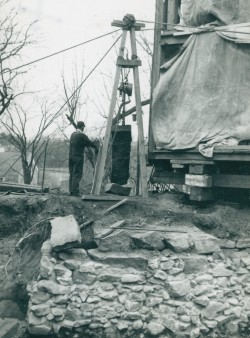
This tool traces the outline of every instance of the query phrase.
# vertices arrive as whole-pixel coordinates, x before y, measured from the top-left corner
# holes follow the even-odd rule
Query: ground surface
[[[21,314],[15,314],[15,317],[24,318],[27,304],[26,284],[37,277],[39,272],[40,250],[42,244],[50,234],[49,220],[55,217],[73,214],[80,225],[90,219],[96,220],[91,226],[87,226],[82,232],[84,247],[88,248],[94,246],[93,237],[96,230],[108,228],[117,221],[124,219],[131,232],[133,227],[150,230],[162,228],[180,230],[189,226],[196,226],[209,233],[221,238],[234,239],[250,237],[250,228],[249,224],[250,214],[250,206],[212,204],[205,206],[189,205],[183,196],[178,194],[163,193],[161,194],[153,194],[147,199],[130,200],[113,211],[103,216],[102,212],[117,202],[111,201],[84,201],[80,198],[59,194],[26,194],[22,195],[12,194],[0,197],[0,283],[1,287],[0,296],[0,318],[2,314],[1,303],[5,299],[17,302],[20,306]]]

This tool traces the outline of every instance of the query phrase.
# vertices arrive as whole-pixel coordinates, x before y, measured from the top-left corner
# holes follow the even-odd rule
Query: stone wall
[[[152,337],[203,337],[212,332],[211,337],[221,337],[220,332],[226,337],[250,336],[250,255],[247,250],[250,246],[250,241],[245,239],[238,242],[224,241],[220,242],[215,238],[200,231],[181,233],[151,232],[132,234],[124,230],[114,230],[113,234],[103,231],[98,237],[98,249],[85,250],[81,248],[71,248],[80,243],[79,232],[75,221],[70,215],[66,222],[71,231],[70,243],[62,244],[65,239],[62,223],[66,221],[62,217],[53,223],[51,239],[43,244],[39,279],[29,285],[30,298],[28,316],[29,330],[31,334],[44,335],[55,334],[64,338],[67,334],[73,337],[103,337],[110,338],[131,337],[135,338]],[[56,234],[56,228],[61,223],[60,234]]]

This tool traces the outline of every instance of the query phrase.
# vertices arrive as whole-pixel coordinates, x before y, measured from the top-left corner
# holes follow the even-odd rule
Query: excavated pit
[[[34,328],[39,326],[36,319],[43,321],[42,326],[52,327],[50,337],[141,337],[223,337],[249,337],[250,294],[249,262],[250,232],[248,222],[250,210],[246,207],[238,209],[227,206],[211,205],[205,208],[185,205],[179,195],[162,194],[143,201],[129,202],[103,217],[101,213],[115,202],[84,202],[79,199],[61,195],[47,195],[1,196],[0,220],[2,220],[0,248],[2,290],[0,294],[0,317],[16,318],[23,324],[19,326],[19,338],[29,337],[24,320],[28,317],[29,327],[33,327],[34,338],[42,336]],[[35,298],[32,286],[50,280],[49,276],[41,275],[42,244],[50,238],[51,230],[50,219],[63,216],[73,215],[79,225],[90,219],[96,219],[94,223],[81,231],[82,239],[79,249],[86,253],[85,259],[70,257],[79,263],[71,266],[60,252],[51,252],[49,258],[52,262],[53,280],[56,284],[78,289],[65,292],[68,296],[66,303],[59,304],[61,317],[49,315],[59,309],[51,293],[42,285],[43,293],[48,292],[51,305],[45,310],[46,316],[39,310],[39,301]],[[124,229],[117,229],[107,235],[112,224],[125,219]],[[82,311],[79,319],[74,308]],[[82,292],[88,293],[86,298],[78,296]],[[205,289],[213,284],[213,289]],[[65,283],[64,272],[68,277]],[[204,289],[200,295],[198,289]],[[220,304],[227,304],[224,309]],[[196,321],[201,317],[200,324]],[[240,287],[235,291],[235,285]],[[71,307],[71,312],[65,309]]]

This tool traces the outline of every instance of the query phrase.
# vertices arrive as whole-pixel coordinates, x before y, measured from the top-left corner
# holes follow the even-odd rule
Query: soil
[[[194,225],[219,238],[234,239],[250,237],[249,219],[250,215],[250,206],[245,203],[243,207],[235,203],[224,204],[212,203],[205,205],[191,205],[181,194],[165,192],[151,195],[148,199],[136,199],[130,200],[103,217],[102,212],[117,202],[111,201],[85,201],[78,197],[71,197],[62,193],[38,194],[20,194],[0,195],[0,282],[2,286],[0,293],[0,301],[9,300],[15,301],[19,306],[24,319],[27,308],[28,300],[26,284],[37,278],[39,271],[40,251],[42,243],[50,236],[50,219],[55,217],[73,214],[80,225],[93,218],[93,223],[82,230],[83,245],[85,249],[96,247],[93,238],[95,229],[108,227],[119,220],[126,220],[126,224],[131,227],[135,226],[147,230],[153,230],[157,228],[167,226],[170,230],[172,226],[180,228]],[[0,317],[3,315],[0,307]]]

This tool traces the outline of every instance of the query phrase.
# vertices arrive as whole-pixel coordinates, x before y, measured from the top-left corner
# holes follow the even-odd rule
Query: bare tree
[[[21,27],[18,23],[18,15],[16,11],[9,9],[11,2],[10,0],[0,0],[0,10],[1,14],[0,23],[0,115],[2,115],[8,108],[17,95],[19,95],[23,92],[18,91],[16,84],[16,79],[22,74],[26,72],[20,68],[14,68],[17,61],[21,61],[21,55],[24,48],[32,43],[30,34],[31,24],[26,27]]]
[[[63,88],[64,92],[64,96],[66,100],[68,110],[68,114],[66,114],[66,116],[69,122],[76,128],[76,125],[75,120],[79,117],[81,108],[83,104],[81,100],[81,94],[83,81],[84,71],[84,67],[82,67],[82,69],[80,73],[80,80],[79,77],[79,70],[75,64],[73,71],[73,78],[72,82],[73,82],[71,86],[68,86],[64,73],[62,76]]]
[[[66,117],[70,124],[74,126],[74,128],[78,128],[77,127],[76,121],[79,119],[81,111],[82,105],[84,104],[81,100],[81,96],[82,88],[84,80],[83,81],[84,73],[84,64],[80,73],[80,80],[79,77],[79,70],[75,63],[75,66],[73,72],[73,81],[71,86],[68,86],[64,75],[62,75],[64,94],[66,101],[68,110],[68,114],[66,114]],[[91,148],[86,146],[85,150],[86,156],[94,169],[95,166],[95,155]],[[99,140],[95,140],[95,143],[99,143],[96,142]]]
[[[58,116],[52,112],[52,104],[48,104],[48,102],[44,102],[40,107],[41,111],[41,118],[36,120],[36,121],[33,125],[37,125],[33,137],[28,137],[28,132],[30,127],[31,119],[29,112],[29,109],[25,109],[15,104],[14,107],[15,110],[11,112],[8,109],[2,122],[2,124],[6,132],[5,134],[8,140],[20,153],[20,158],[22,162],[22,173],[25,185],[31,183],[35,172],[36,164],[43,154],[46,141],[44,137],[45,132],[52,124]]]

